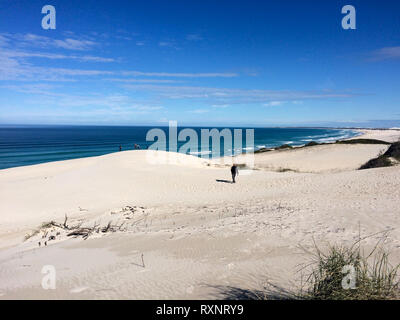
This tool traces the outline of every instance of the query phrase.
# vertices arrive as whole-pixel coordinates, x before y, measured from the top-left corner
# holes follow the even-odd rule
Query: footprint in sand
[[[72,289],[71,288],[70,293],[80,293],[90,288],[88,287],[77,287]]]
[[[188,294],[192,294],[194,290],[194,287],[193,286],[189,286],[188,288],[187,286],[186,293]]]

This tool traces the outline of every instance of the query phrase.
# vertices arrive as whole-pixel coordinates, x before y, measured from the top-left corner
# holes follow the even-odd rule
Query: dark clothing
[[[238,174],[238,167],[235,165],[234,164],[231,168],[232,180],[233,183],[235,183],[235,178]]]

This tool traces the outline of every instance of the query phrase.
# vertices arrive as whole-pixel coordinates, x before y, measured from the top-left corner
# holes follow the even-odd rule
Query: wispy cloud
[[[39,104],[43,106],[61,107],[66,108],[79,108],[75,111],[80,112],[84,109],[91,108],[89,109],[102,110],[103,114],[108,110],[109,114],[117,113],[142,114],[155,112],[164,109],[164,107],[159,105],[144,103],[136,101],[132,97],[125,95],[116,93],[107,95],[94,93],[90,93],[83,95],[79,95],[53,92],[58,87],[47,85],[26,85],[22,86],[0,86],[0,88],[11,89],[30,95],[29,103],[35,105]]]
[[[395,59],[400,59],[400,46],[396,46],[392,47],[386,47],[373,51],[370,55],[369,60],[374,61],[384,60]]]
[[[81,56],[73,55],[68,55],[48,53],[34,52],[15,51],[9,50],[3,50],[2,54],[12,58],[32,58],[58,59],[66,59],[77,60],[87,62],[113,62],[116,60],[112,58],[107,58],[95,56],[85,55]]]
[[[272,107],[276,106],[280,106],[288,103],[298,105],[303,104],[303,101],[296,100],[293,100],[289,101],[271,101],[264,104],[262,105],[267,106],[272,106]],[[325,90],[324,92],[326,92]]]
[[[63,48],[64,49],[83,50],[95,43],[87,40],[74,40],[70,39],[62,40],[56,40],[46,37],[33,34],[9,34],[4,33],[0,35],[0,80],[39,81],[74,81],[73,76],[87,76],[108,75],[113,73],[109,71],[80,69],[53,68],[35,64],[31,59],[64,60],[74,60],[82,62],[115,62],[115,59],[89,55],[65,54],[50,52],[43,52],[33,51],[27,47],[46,47],[46,45]]]
[[[11,84],[5,85],[0,85],[0,88],[28,94],[40,95],[49,96],[59,96],[59,94],[57,94],[52,91],[55,87],[55,86],[47,84],[42,84],[34,83],[36,84],[10,85]]]
[[[174,44],[172,42],[166,41],[161,41],[157,44],[161,47],[172,47]]]
[[[178,86],[144,85],[127,84],[123,86],[130,90],[151,92],[162,98],[175,99],[200,99],[210,101],[214,104],[225,104],[270,103],[277,105],[289,101],[297,102],[301,100],[322,99],[355,97],[356,93],[327,91],[298,91],[258,90],[237,89],[221,88],[204,87],[182,86]]]
[[[171,77],[176,78],[174,77],[187,78],[205,78],[222,77],[227,78],[236,77],[239,75],[236,73],[179,73],[157,72],[151,72],[131,71],[126,71],[121,73],[124,75],[140,76],[157,77]]]
[[[41,47],[48,48],[50,47],[81,51],[89,50],[98,45],[95,41],[84,39],[76,39],[70,38],[60,39],[56,39],[45,36],[42,36],[30,33],[25,34],[2,34],[2,36],[9,40],[15,40],[19,46],[26,47]]]
[[[23,81],[76,81],[75,76],[88,76],[113,75],[112,71],[89,69],[79,69],[57,68],[37,66],[31,64],[12,57],[5,52],[0,52],[0,81],[8,81],[12,80]]]
[[[58,47],[70,50],[88,50],[92,48],[96,43],[92,41],[86,40],[79,40],[67,38],[68,39],[62,40],[54,40],[54,45]]]
[[[178,80],[164,79],[134,79],[116,78],[109,78],[105,80],[109,81],[127,83],[158,83],[162,84],[163,83],[178,83],[182,82]]]
[[[198,41],[203,40],[203,37],[198,34],[188,34],[186,37],[187,40],[192,41]]]
[[[271,101],[269,102],[264,104],[264,106],[279,106],[284,104],[288,101]]]
[[[227,104],[215,104],[211,106],[214,108],[227,108],[231,105]]]
[[[194,109],[196,110],[191,110],[188,112],[198,114],[208,113],[210,111],[207,109]]]

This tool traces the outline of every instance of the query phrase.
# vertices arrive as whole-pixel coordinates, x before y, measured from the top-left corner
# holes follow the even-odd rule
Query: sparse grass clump
[[[25,241],[26,241],[40,233],[41,231],[52,227],[57,224],[53,221],[49,221],[51,222],[44,222],[36,229],[29,233],[25,235],[24,240]]]
[[[39,233],[41,229],[37,229],[35,230],[34,230],[30,233],[26,234],[24,237],[24,241],[26,241],[38,234],[39,234]]]
[[[281,167],[279,168],[275,171],[283,173],[286,172],[296,172],[296,170],[288,168],[283,168]]]
[[[275,150],[290,149],[294,148],[292,146],[287,144],[283,144],[283,145],[276,147]]]
[[[273,149],[269,148],[261,148],[253,152],[256,154],[259,153],[270,152],[268,151],[273,151]]]
[[[355,247],[331,246],[325,255],[317,248],[316,259],[317,257],[316,265],[313,269],[307,280],[309,287],[307,291],[301,297],[305,299],[326,300],[383,300],[399,298],[399,281],[397,275],[399,266],[393,267],[389,264],[388,257],[388,253],[383,251],[375,252],[376,248],[367,256],[362,255],[359,247]],[[354,288],[350,285],[349,278],[353,276]]]

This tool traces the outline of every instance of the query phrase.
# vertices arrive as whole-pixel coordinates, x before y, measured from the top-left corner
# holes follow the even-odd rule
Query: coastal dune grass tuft
[[[386,300],[399,298],[399,286],[398,273],[399,265],[392,267],[389,262],[389,254],[381,249],[377,251],[376,248],[366,256],[362,254],[359,247],[331,246],[326,254],[322,253],[318,248],[316,254],[317,262],[307,279],[308,289],[299,296],[304,299],[321,300]],[[352,272],[351,276],[354,280],[354,286],[349,286],[346,277],[349,273],[347,272]]]
[[[360,239],[350,246],[339,245],[335,244],[322,251],[314,242],[315,250],[310,251],[302,247],[306,253],[311,254],[312,260],[300,265],[301,283],[297,288],[286,289],[267,281],[262,289],[247,289],[231,287],[224,287],[218,289],[225,299],[234,300],[240,299],[249,300],[393,300],[400,299],[400,281],[398,272],[400,265],[392,266],[389,261],[389,255],[380,244],[387,238],[385,233],[367,255],[361,247],[360,242],[365,239],[381,233],[381,232]]]

